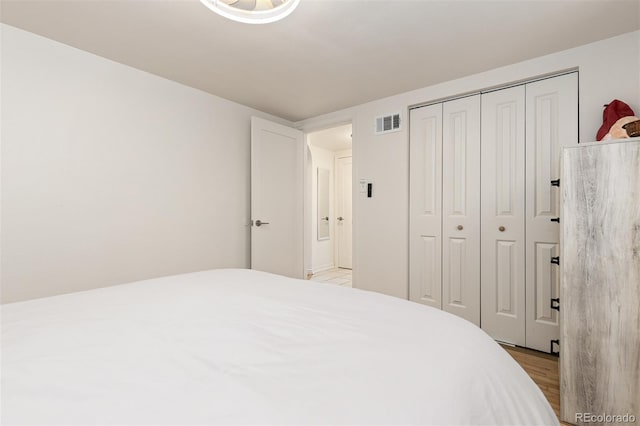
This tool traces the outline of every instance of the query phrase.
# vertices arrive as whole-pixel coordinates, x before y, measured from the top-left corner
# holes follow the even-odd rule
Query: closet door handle
[[[458,225],[457,228],[457,230],[463,230],[463,226],[462,225]]]
[[[501,232],[503,232],[507,229],[503,226],[501,226],[497,229]]]

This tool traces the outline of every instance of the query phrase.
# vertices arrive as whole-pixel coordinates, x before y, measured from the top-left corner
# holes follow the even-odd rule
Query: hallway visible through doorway
[[[314,274],[314,281],[319,275],[327,280],[338,279],[335,275],[349,276],[339,278],[339,280],[348,279],[351,283],[353,218],[352,211],[353,184],[352,151],[352,124],[346,124],[307,134],[307,140],[310,157],[307,166],[310,200],[306,222],[310,228],[308,232],[310,238],[306,269],[307,275]]]

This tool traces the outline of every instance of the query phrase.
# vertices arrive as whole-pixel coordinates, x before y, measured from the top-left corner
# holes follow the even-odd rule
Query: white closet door
[[[479,326],[480,322],[480,95],[476,95],[443,103],[443,226],[442,230],[443,306],[444,310],[462,317]]]
[[[482,166],[481,215],[482,231],[481,254],[482,265],[481,276],[481,324],[483,329],[496,340],[524,346],[525,342],[525,86],[518,86],[482,95],[482,149],[481,160]]]
[[[550,220],[559,218],[559,207],[560,189],[549,184],[551,180],[559,179],[561,147],[578,144],[578,73],[574,73],[526,84],[526,245],[526,346],[541,351],[550,352],[550,340],[559,338],[559,316],[557,311],[550,308],[550,299],[559,297],[559,266],[550,263],[552,257],[559,256],[559,223]]]
[[[442,215],[441,211],[442,193],[442,103],[411,110],[410,115],[410,271],[409,290],[410,300],[442,309],[442,279],[441,258]]]

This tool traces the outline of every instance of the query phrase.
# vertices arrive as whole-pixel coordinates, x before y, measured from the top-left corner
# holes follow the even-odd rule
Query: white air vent
[[[398,131],[401,129],[401,117],[399,113],[378,117],[377,117],[375,121],[375,133],[380,134]]]

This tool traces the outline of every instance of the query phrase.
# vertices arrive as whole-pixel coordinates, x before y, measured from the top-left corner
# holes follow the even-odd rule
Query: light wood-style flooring
[[[558,357],[535,351],[517,347],[513,347],[501,345],[520,365],[540,388],[546,397],[559,419],[560,416],[560,400],[559,377],[559,361]],[[561,422],[561,425],[570,426],[568,423]]]
[[[313,274],[308,278],[312,281],[334,284],[345,287],[352,287],[352,270],[343,268],[335,268]]]

